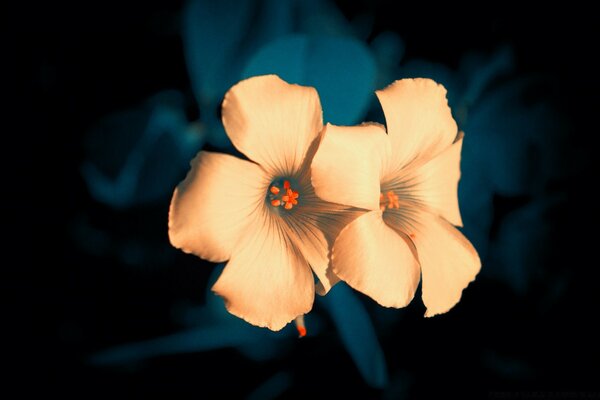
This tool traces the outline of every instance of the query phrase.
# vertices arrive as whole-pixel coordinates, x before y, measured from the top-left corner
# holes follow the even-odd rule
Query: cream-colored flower
[[[314,272],[319,280],[317,291],[323,295],[338,281],[329,268],[328,254],[331,243],[353,214],[344,207],[323,201],[315,195],[311,184],[310,164],[322,132],[322,112],[318,95],[314,88],[288,84],[275,75],[249,78],[232,87],[225,96],[222,107],[222,117],[225,130],[235,146],[252,161],[247,161],[228,155],[202,151],[191,163],[192,169],[174,192],[169,213],[169,236],[172,244],[184,251],[215,262],[230,260],[212,290],[224,298],[228,311],[253,324],[278,330],[294,319],[310,311],[314,302],[315,285]],[[299,332],[303,334],[301,316],[298,320]]]
[[[457,135],[457,127],[447,103],[445,88],[428,79],[403,79],[376,93],[386,116],[387,132],[378,124],[365,124],[354,127],[327,126],[321,144],[312,163],[312,182],[318,196],[326,200],[370,210],[345,227],[335,241],[332,251],[332,265],[334,273],[354,288],[370,296],[382,305],[390,307],[403,307],[411,302],[422,274],[422,297],[427,310],[425,316],[431,316],[446,312],[459,301],[463,289],[473,280],[480,269],[480,261],[476,251],[468,240],[454,227],[462,224],[458,203],[457,188],[460,175],[460,157],[462,142],[462,134]]]

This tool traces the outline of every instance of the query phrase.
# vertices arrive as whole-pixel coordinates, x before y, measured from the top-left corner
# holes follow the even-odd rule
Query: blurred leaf
[[[472,167],[477,164],[470,162],[470,149],[468,136],[465,136],[463,148],[461,174],[458,191],[460,208],[464,227],[460,229],[476,248],[481,259],[485,260],[487,254],[493,217],[493,193],[490,182],[478,170],[465,167],[467,165]]]
[[[333,321],[336,326],[341,339],[355,363],[362,376],[369,385],[378,388],[385,386],[388,380],[388,374],[384,355],[377,338],[369,315],[360,301],[348,286],[341,281],[325,296],[320,298],[330,314]]]
[[[186,59],[194,92],[200,105],[209,104],[212,100],[222,96],[224,92],[237,78],[238,74],[236,62],[232,62],[237,56],[237,52],[242,45],[251,21],[253,7],[256,2],[252,0],[227,0],[219,1],[193,0],[188,3],[183,15],[183,37]]]
[[[534,278],[543,273],[543,268],[551,262],[548,258],[549,250],[546,248],[553,238],[559,237],[560,233],[555,228],[549,217],[561,202],[566,200],[560,196],[553,196],[540,200],[536,200],[516,210],[504,217],[499,227],[496,240],[492,244],[490,261],[496,267],[487,272],[491,276],[509,282],[511,287],[520,294],[524,294]],[[553,283],[544,278],[544,285],[549,289]]]
[[[319,93],[323,108],[325,121],[340,125],[350,125],[360,122],[366,114],[374,87],[375,73],[375,64],[368,48],[354,39],[337,37],[314,37],[306,35],[290,35],[274,41],[261,48],[250,60],[243,73],[245,78],[257,75],[276,74],[288,82],[315,87]]]
[[[454,70],[446,65],[418,59],[408,61],[400,70],[401,77],[415,78],[420,77],[430,78],[443,85],[448,91],[447,97],[455,117],[460,127],[464,129],[464,125],[467,121],[467,116],[471,106],[475,104],[496,79],[510,72],[514,65],[514,55],[509,47],[500,47],[488,57],[477,53],[466,54],[462,59],[458,70]]]
[[[346,18],[336,5],[334,1],[326,0],[296,0],[297,20],[298,26],[293,32],[317,36],[357,37],[361,33]]]
[[[533,80],[521,79],[504,85],[488,93],[471,109],[465,131],[470,137],[472,147],[477,149],[479,156],[474,161],[474,165],[463,164],[465,168],[473,168],[484,169],[487,178],[492,184],[495,191],[507,197],[539,191],[551,179],[563,174],[561,159],[563,155],[560,144],[564,137],[561,133],[563,125],[558,115],[546,101],[538,99],[529,104],[525,102],[527,92],[535,86]]]
[[[212,273],[207,286],[206,305],[199,307],[183,307],[179,306],[175,313],[177,318],[182,322],[193,327],[178,333],[150,340],[127,344],[102,351],[92,356],[91,362],[98,365],[111,365],[129,363],[163,355],[209,351],[225,348],[235,348],[247,357],[256,361],[262,361],[278,357],[284,354],[297,337],[297,333],[294,327],[290,325],[279,332],[273,332],[267,329],[256,327],[228,313],[225,307],[223,299],[211,291],[212,286],[223,270],[225,264],[219,264]],[[312,323],[310,327],[314,331]]]
[[[86,140],[86,159],[82,166],[82,173],[92,196],[98,201],[116,208],[125,208],[136,204],[149,203],[168,197],[183,173],[188,168],[189,160],[202,146],[204,139],[204,132],[198,124],[188,124],[183,108],[183,99],[180,93],[171,91],[157,94],[139,107],[106,117],[88,132]]]
[[[288,372],[278,372],[260,385],[245,398],[248,400],[266,400],[280,398],[286,390],[292,386],[292,378]]]
[[[224,131],[219,116],[220,103],[226,91],[240,80],[242,67],[249,56],[268,39],[289,32],[292,28],[291,14],[293,1],[289,0],[280,1],[230,0],[219,1],[203,0],[191,0],[184,9],[183,26],[183,38],[186,60],[193,90],[200,107],[201,119],[207,126],[210,133],[208,139],[212,145],[222,148],[231,147],[231,143]]]
[[[332,1],[323,0],[226,0],[217,2],[209,0],[190,0],[184,10],[182,34],[187,65],[193,89],[200,108],[201,119],[209,131],[208,140],[211,144],[220,148],[231,148],[232,145],[223,128],[219,116],[220,103],[226,91],[245,76],[242,72],[243,68],[256,51],[266,44],[283,36],[296,32],[336,36],[354,36],[352,27]]]
[[[467,106],[474,104],[495,79],[511,71],[514,65],[514,56],[512,50],[508,47],[502,47],[497,50],[488,58],[482,57],[472,53],[464,57],[462,61],[460,70],[462,75],[466,82],[461,102]]]
[[[208,309],[203,309],[195,314],[199,317],[198,326],[178,333],[150,340],[127,344],[102,351],[92,356],[91,362],[98,365],[112,365],[129,363],[163,355],[209,351],[225,348],[236,348],[253,360],[264,360],[276,357],[285,352],[289,345],[286,341],[296,340],[296,333],[290,328],[283,334],[256,327],[232,316],[232,320],[222,320]]]
[[[256,339],[253,336],[241,331],[231,329],[227,326],[215,326],[192,329],[179,333],[155,339],[115,347],[95,354],[91,359],[92,363],[98,365],[112,365],[139,361],[158,356],[185,353],[206,351],[220,348],[237,346],[245,343],[249,343]]]
[[[377,88],[383,88],[391,83],[395,80],[400,78],[398,71],[399,65],[405,50],[405,44],[397,33],[389,31],[384,31],[374,38],[370,43],[370,47],[376,59],[378,68],[377,75]]]

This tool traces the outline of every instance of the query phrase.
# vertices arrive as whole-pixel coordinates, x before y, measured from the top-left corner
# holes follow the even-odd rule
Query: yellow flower
[[[354,288],[368,295],[382,305],[389,307],[403,307],[411,302],[422,274],[422,297],[427,310],[425,316],[431,316],[446,312],[459,301],[462,291],[478,274],[481,264],[476,251],[468,240],[454,227],[462,224],[458,203],[457,188],[460,175],[460,156],[463,134],[457,134],[457,127],[447,103],[445,88],[428,79],[403,79],[376,93],[386,116],[387,132],[378,124],[365,124],[353,127],[326,126],[323,138],[312,164],[312,181],[316,194],[325,200],[369,210],[344,228],[335,241],[332,251],[332,271]]]
[[[212,290],[224,298],[228,311],[255,325],[279,330],[296,317],[300,335],[305,334],[301,316],[312,309],[316,284],[313,273],[318,277],[317,292],[324,294],[339,280],[330,272],[328,254],[331,243],[353,215],[346,207],[326,202],[316,196],[311,184],[310,163],[320,140],[323,126],[320,100],[314,88],[288,84],[275,75],[248,78],[232,87],[225,96],[222,107],[222,117],[225,130],[236,148],[252,161],[247,161],[228,155],[202,151],[191,163],[191,171],[174,191],[169,214],[169,238],[175,247],[214,262],[230,260]]]

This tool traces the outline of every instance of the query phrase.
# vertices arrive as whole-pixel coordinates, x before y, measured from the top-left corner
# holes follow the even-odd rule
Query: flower
[[[462,222],[458,205],[457,188],[460,175],[460,156],[463,134],[457,134],[457,127],[447,103],[445,88],[428,79],[405,79],[397,81],[385,89],[376,92],[384,111],[388,133],[380,125],[371,123],[352,127],[326,126],[321,144],[313,160],[312,169],[312,181],[316,194],[325,200],[369,210],[345,227],[335,241],[332,250],[332,270],[338,277],[384,306],[397,308],[406,306],[412,300],[422,274],[422,298],[427,309],[425,317],[446,312],[459,301],[463,289],[473,280],[480,269],[480,261],[476,251],[470,243],[453,225],[460,226]]]
[[[328,254],[332,241],[355,213],[346,207],[326,202],[316,196],[311,184],[310,163],[320,140],[323,124],[319,96],[314,88],[288,84],[274,74],[242,80],[226,93],[222,107],[222,118],[225,130],[235,146],[252,161],[248,161],[228,155],[201,151],[191,163],[191,171],[174,191],[169,214],[169,239],[175,247],[214,262],[230,261],[211,290],[224,298],[228,311],[254,325],[279,330],[292,320],[310,311],[314,300],[315,286],[314,272],[318,279],[317,292],[324,295],[338,279],[330,272]]]

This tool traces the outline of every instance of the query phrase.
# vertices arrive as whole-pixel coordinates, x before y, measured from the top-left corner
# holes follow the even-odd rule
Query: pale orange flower
[[[255,325],[279,330],[296,317],[300,336],[306,334],[301,315],[310,311],[314,302],[315,284],[313,273],[318,277],[317,292],[324,295],[338,279],[330,272],[328,256],[330,244],[352,215],[345,207],[323,201],[315,195],[311,184],[310,165],[323,128],[320,100],[314,88],[288,84],[275,75],[249,78],[232,87],[225,96],[222,107],[222,117],[225,130],[236,148],[247,156],[250,161],[219,153],[200,152],[191,163],[191,171],[174,191],[169,214],[169,237],[173,246],[213,262],[230,260],[212,290],[224,298],[228,311]]]
[[[353,127],[326,126],[323,139],[312,163],[312,181],[317,195],[326,200],[370,210],[345,227],[335,241],[332,251],[332,267],[335,274],[354,288],[368,295],[382,305],[390,307],[403,307],[411,302],[422,274],[422,297],[427,310],[425,316],[431,316],[446,312],[459,301],[463,289],[473,280],[480,269],[480,261],[476,251],[468,240],[454,227],[462,224],[457,197],[462,139],[447,103],[445,88],[428,79],[403,79],[376,93],[385,114],[387,130],[376,124],[365,124]]]

